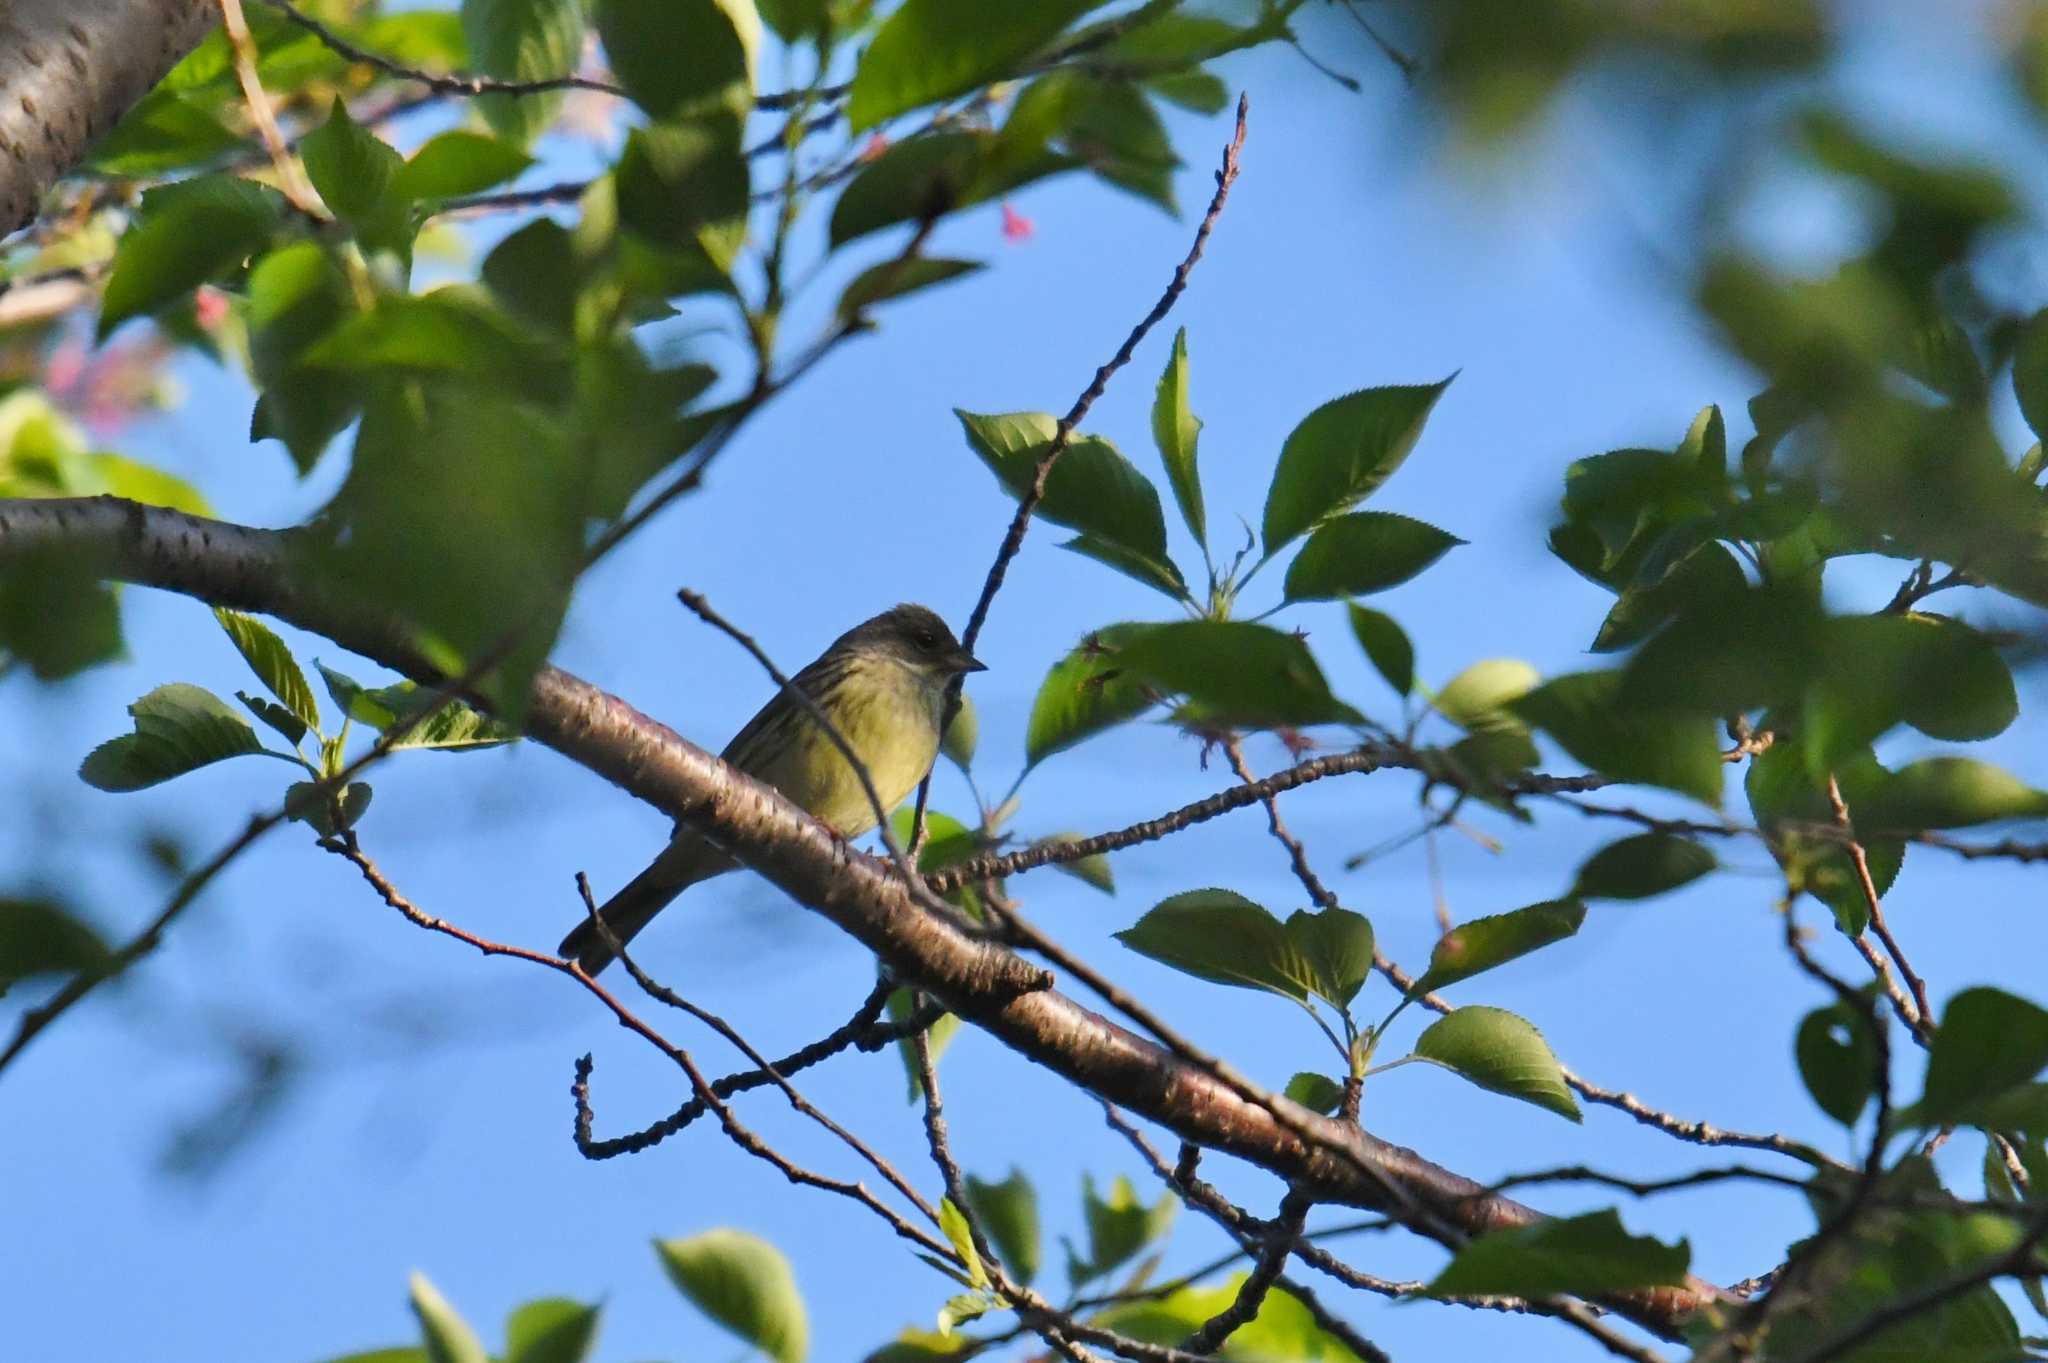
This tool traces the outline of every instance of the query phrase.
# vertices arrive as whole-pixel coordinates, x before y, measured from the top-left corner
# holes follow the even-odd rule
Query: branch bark
[[[0,8],[0,237],[34,220],[44,191],[83,157],[87,149],[201,40],[220,16],[212,0],[10,0]]]
[[[1019,1052],[1103,1099],[1162,1124],[1187,1140],[1265,1167],[1319,1202],[1367,1207],[1409,1219],[1420,1208],[1427,1234],[1442,1223],[1465,1235],[1529,1224],[1542,1214],[1399,1147],[1280,1099],[1308,1140],[1213,1076],[1056,992],[1045,971],[925,910],[887,862],[861,854],[798,808],[615,697],[559,669],[543,667],[533,684],[526,730],[532,738],[720,843],[752,869],[859,940],[898,973]],[[412,649],[394,623],[316,595],[295,571],[291,533],[253,529],[104,497],[86,499],[0,500],[0,567],[48,549],[72,554],[105,577],[175,591],[212,604],[274,615],[430,685],[446,681]],[[1695,1279],[1688,1286],[1621,1293],[1605,1303],[1659,1335],[1674,1336],[1685,1317],[1718,1297],[1717,1288]]]

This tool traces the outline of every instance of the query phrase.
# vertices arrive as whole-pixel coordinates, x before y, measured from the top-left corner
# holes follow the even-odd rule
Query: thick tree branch
[[[0,236],[33,221],[44,191],[83,157],[89,147],[201,40],[219,18],[214,0],[10,0],[0,8]]]
[[[1012,1048],[1092,1093],[1155,1121],[1201,1145],[1248,1160],[1299,1186],[1317,1201],[1399,1212],[1413,1206],[1467,1234],[1528,1224],[1541,1215],[1395,1145],[1292,1104],[1288,1125],[1213,1076],[1051,990],[1045,971],[921,908],[912,892],[885,862],[861,854],[798,808],[620,700],[558,669],[543,667],[532,682],[527,735],[713,839],[766,879],[862,942],[897,972]],[[105,577],[172,590],[215,604],[272,614],[427,683],[442,681],[392,622],[317,596],[296,572],[291,534],[241,527],[111,498],[0,501],[0,566],[47,549],[67,552]],[[1627,1293],[1607,1304],[1667,1336],[1716,1292],[1708,1283]]]

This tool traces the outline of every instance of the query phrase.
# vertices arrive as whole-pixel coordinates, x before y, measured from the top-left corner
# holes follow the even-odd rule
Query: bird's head
[[[883,653],[926,678],[942,682],[954,676],[984,670],[985,666],[960,644],[944,621],[932,610],[917,604],[901,604],[872,618],[847,633],[835,647],[844,646]]]

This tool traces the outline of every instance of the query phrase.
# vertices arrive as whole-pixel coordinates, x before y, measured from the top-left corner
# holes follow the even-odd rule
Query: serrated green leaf
[[[405,163],[397,151],[351,119],[346,105],[339,96],[332,101],[327,121],[302,139],[301,153],[308,178],[329,208],[363,235],[369,228],[388,231],[402,222],[407,209],[405,201],[391,194],[393,182]]]
[[[1448,1068],[1482,1088],[1526,1101],[1576,1122],[1581,1120],[1579,1108],[1563,1078],[1561,1066],[1537,1029],[1523,1018],[1504,1010],[1479,1005],[1456,1008],[1426,1029],[1417,1040],[1413,1054]]]
[[[1200,706],[1207,720],[1256,728],[1356,722],[1359,714],[1335,696],[1301,637],[1250,622],[1191,620],[1164,624],[1128,626],[1117,656],[1118,664],[1161,692],[1181,695]]]
[[[1726,776],[1713,719],[1706,714],[1641,710],[1622,704],[1623,673],[1589,672],[1557,677],[1509,704],[1510,711],[1548,734],[1571,756],[1601,774],[1624,781],[1665,787],[1719,808]]]
[[[1431,1296],[1494,1294],[1545,1296],[1558,1293],[1593,1296],[1639,1288],[1684,1285],[1690,1261],[1689,1242],[1682,1240],[1675,1246],[1627,1233],[1614,1209],[1609,1209],[1572,1217],[1540,1220],[1534,1224],[1480,1236],[1467,1243],[1428,1286]]]
[[[1434,947],[1428,969],[1409,989],[1413,998],[1492,969],[1575,934],[1584,921],[1585,907],[1575,900],[1566,899],[1535,904],[1501,914],[1474,919],[1450,929]]]
[[[1166,366],[1157,384],[1151,414],[1152,433],[1177,503],[1187,527],[1198,543],[1206,544],[1206,519],[1198,468],[1197,449],[1202,422],[1192,414],[1189,399],[1189,377],[1185,327],[1177,331]]]
[[[1176,565],[1169,559],[1151,557],[1117,544],[1085,534],[1061,543],[1058,547],[1102,563],[1158,591],[1172,599],[1183,602],[1189,600],[1185,580]]]
[[[1374,959],[1374,932],[1371,923],[1362,915],[1338,906],[1315,911],[1301,910],[1290,915],[1285,925],[1287,934],[1314,967],[1316,978],[1314,992],[1341,1009],[1347,1008],[1372,971]]]
[[[964,1179],[968,1200],[1011,1280],[1027,1285],[1035,1279],[1040,1265],[1040,1226],[1035,1191],[1023,1171],[1013,1168],[1007,1178],[999,1182],[985,1182],[970,1174]]]
[[[303,673],[280,637],[252,616],[216,607],[214,616],[259,680],[300,722],[305,730],[319,731],[318,704]]]
[[[1292,1076],[1283,1090],[1283,1095],[1293,1101],[1325,1115],[1335,1112],[1342,1104],[1344,1093],[1343,1085],[1325,1076],[1311,1072],[1299,1072]]]
[[[762,1238],[735,1229],[719,1228],[689,1238],[657,1241],[656,1248],[671,1281],[702,1311],[751,1346],[781,1363],[801,1363],[808,1350],[807,1316],[788,1261],[781,1252]]]
[[[1334,400],[1315,410],[1294,429],[1283,445],[1265,505],[1262,534],[1264,552],[1269,558],[1287,543],[1329,517],[1346,512],[1382,485],[1411,452],[1435,403],[1451,379],[1431,385],[1366,389]]]
[[[489,1363],[488,1355],[474,1332],[427,1278],[415,1271],[408,1280],[410,1305],[420,1324],[426,1354],[431,1363]]]
[[[125,320],[163,307],[258,252],[278,226],[283,200],[276,192],[231,175],[201,176],[147,192],[137,221],[121,238],[102,297],[98,336],[103,339]]]
[[[973,1288],[986,1289],[990,1280],[974,1244],[970,1228],[963,1211],[948,1198],[943,1198],[939,1208],[939,1226],[966,1269],[968,1280]]]
[[[1127,947],[1182,972],[1222,984],[1270,991],[1305,1004],[1321,983],[1314,963],[1282,922],[1256,903],[1227,889],[1185,891],[1162,901],[1130,927],[1112,935]]]
[[[1329,600],[1381,591],[1412,579],[1463,540],[1425,522],[1387,512],[1359,512],[1330,519],[1316,528],[1288,568],[1284,589],[1287,600]]]
[[[1161,562],[1167,559],[1164,518],[1157,491],[1106,439],[1076,434],[1053,466],[1037,513],[1043,518],[1148,559]],[[1046,413],[975,414],[955,409],[970,447],[1012,496],[1021,498],[1033,485],[1039,460],[1050,450],[1058,423]]]
[[[906,0],[882,25],[860,57],[849,98],[848,118],[857,133],[897,114],[963,93],[1016,72],[1020,64],[1102,0],[1051,0],[990,10],[956,5],[950,0]]]
[[[215,695],[189,683],[170,683],[156,688],[127,707],[135,722],[135,732],[103,743],[89,754],[80,767],[80,778],[98,789],[114,792],[140,790],[226,758],[266,751],[248,723]]]
[[[1028,723],[1025,743],[1027,768],[1110,727],[1136,717],[1154,704],[1154,696],[1120,663],[1120,650],[1130,627],[1112,626],[1089,635],[1050,669],[1035,697]]]
[[[1354,635],[1377,671],[1399,695],[1406,697],[1414,687],[1414,649],[1405,632],[1390,615],[1351,603],[1347,608],[1347,615]]]
[[[1693,839],[1654,832],[1619,839],[1598,850],[1579,868],[1572,893],[1578,898],[1643,899],[1674,890],[1714,870],[1719,862],[1712,851]]]

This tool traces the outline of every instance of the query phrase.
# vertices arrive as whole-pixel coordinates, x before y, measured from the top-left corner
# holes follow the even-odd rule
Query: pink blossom
[[[1023,216],[1006,200],[1001,205],[1002,222],[1001,231],[1004,238],[1013,243],[1020,243],[1030,239],[1035,233],[1035,225],[1032,220]]]

